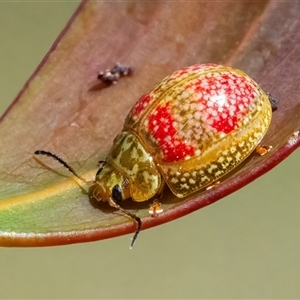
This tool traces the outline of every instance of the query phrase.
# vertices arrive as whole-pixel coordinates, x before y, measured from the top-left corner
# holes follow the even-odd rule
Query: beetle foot
[[[270,152],[271,151],[273,147],[272,146],[260,145],[256,147],[255,151],[261,156],[262,156]]]
[[[150,216],[154,218],[155,217],[156,217],[161,213],[163,212],[163,207],[162,209],[161,203],[158,202],[158,200],[154,200],[152,204],[150,205],[149,209],[148,213],[149,211]]]

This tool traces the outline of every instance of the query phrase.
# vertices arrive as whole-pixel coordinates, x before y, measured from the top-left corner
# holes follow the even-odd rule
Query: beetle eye
[[[122,190],[120,186],[121,185],[115,185],[112,190],[112,197],[117,203],[122,201],[123,200],[122,197]]]

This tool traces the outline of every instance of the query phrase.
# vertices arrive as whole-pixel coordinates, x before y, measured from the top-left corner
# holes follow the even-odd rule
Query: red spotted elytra
[[[126,118],[122,132],[115,138],[110,152],[98,171],[92,184],[93,188],[93,197],[98,201],[108,202],[110,206],[115,207],[132,218],[137,222],[137,228],[131,243],[132,247],[141,228],[142,223],[139,217],[121,207],[121,202],[129,198],[137,202],[143,202],[154,198],[154,204],[148,212],[155,215],[163,210],[157,200],[161,196],[166,182],[173,194],[180,198],[195,192],[215,185],[221,177],[231,171],[247,158],[257,147],[260,154],[264,154],[270,149],[258,146],[266,133],[270,124],[272,116],[272,110],[276,110],[276,100],[262,91],[256,82],[243,72],[234,68],[213,64],[197,64],[177,71],[167,77],[150,92],[142,96],[133,107]],[[69,165],[56,155],[46,151],[38,150],[34,153],[50,156],[57,160],[82,181],[89,183],[79,175]]]

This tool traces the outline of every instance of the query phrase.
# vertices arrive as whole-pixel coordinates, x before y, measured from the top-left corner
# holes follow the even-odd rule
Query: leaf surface
[[[273,152],[263,157],[253,156],[234,173],[213,189],[180,200],[166,190],[162,200],[164,211],[158,218],[151,218],[148,213],[149,203],[136,203],[125,201],[123,207],[143,218],[143,229],[173,220],[214,202],[242,187],[274,167],[299,146],[300,112],[300,102],[298,94],[300,45],[299,2],[256,1],[222,2],[105,2],[85,1],[80,6],[51,49],[10,107],[0,119],[1,156],[0,167],[0,244],[4,246],[45,246],[97,240],[133,232],[136,226],[134,222],[106,205],[95,205],[86,195],[87,187],[75,179],[58,163],[46,157],[34,158],[33,154],[36,149],[44,149],[56,153],[70,164],[87,180],[92,180],[97,170],[97,161],[105,158],[112,144],[113,138],[120,132],[127,113],[138,98],[173,71],[192,64],[210,62],[228,65],[242,69],[257,81],[266,92],[270,92],[279,99],[279,109],[274,114],[272,124],[263,143],[273,146]],[[122,78],[118,84],[105,88],[97,81],[97,72],[112,67],[117,60],[135,69],[134,76]]]

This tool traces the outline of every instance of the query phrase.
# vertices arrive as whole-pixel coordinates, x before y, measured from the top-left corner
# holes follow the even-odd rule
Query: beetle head
[[[117,203],[130,198],[130,191],[128,179],[124,176],[117,170],[114,167],[107,163],[101,162],[101,166],[96,174],[95,182],[93,186],[93,192],[92,196],[98,201],[106,202],[112,199]]]

